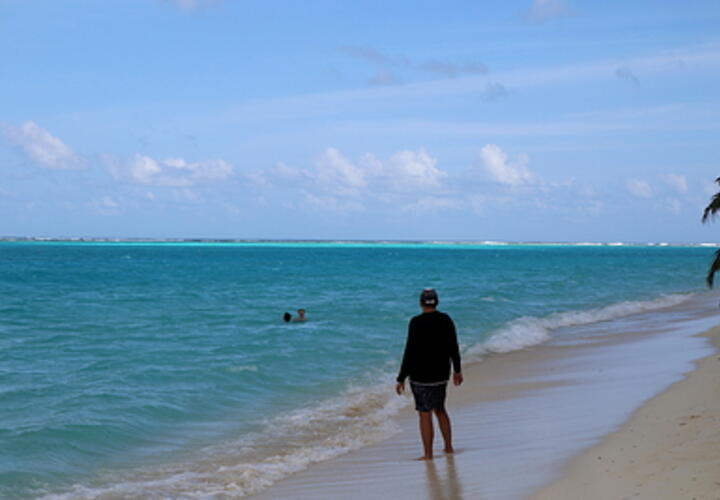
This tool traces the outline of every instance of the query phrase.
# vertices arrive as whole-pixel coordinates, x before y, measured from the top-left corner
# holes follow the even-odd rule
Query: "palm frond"
[[[720,196],[720,192],[717,192],[711,199],[710,203],[705,208],[703,213],[702,222],[705,223],[709,217],[714,217],[720,208],[720,202],[718,199]],[[720,176],[713,181],[719,185],[720,185]]]
[[[702,222],[705,223],[709,218],[714,217],[716,213],[720,211],[720,191],[712,197],[709,203],[705,208],[703,212],[702,218]]]
[[[709,288],[712,288],[714,283],[714,278],[715,274],[720,268],[720,250],[715,251],[715,257],[712,262],[709,269],[706,277],[706,281]]]

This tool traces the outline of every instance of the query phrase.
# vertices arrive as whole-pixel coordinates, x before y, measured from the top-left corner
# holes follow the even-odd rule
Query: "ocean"
[[[559,328],[586,325],[672,306],[704,292],[704,274],[715,249],[703,247],[608,245],[557,245],[373,243],[299,243],[53,242],[0,242],[0,498],[217,498],[247,496],[311,464],[381,440],[398,431],[391,417],[411,401],[394,395],[393,386],[404,344],[408,318],[418,313],[418,295],[425,286],[438,289],[440,308],[455,319],[465,364],[547,341]],[[282,314],[307,309],[307,323],[283,323]]]

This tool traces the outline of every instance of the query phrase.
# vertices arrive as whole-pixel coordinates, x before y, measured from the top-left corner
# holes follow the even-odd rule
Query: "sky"
[[[720,186],[713,183],[720,173],[720,3],[716,0],[607,0],[399,1],[111,0],[0,0],[0,236],[71,237],[536,241],[719,242],[720,223],[700,224],[702,209]]]

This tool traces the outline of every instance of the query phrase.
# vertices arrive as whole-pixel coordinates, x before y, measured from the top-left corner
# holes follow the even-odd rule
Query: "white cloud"
[[[649,198],[653,195],[653,191],[650,185],[645,180],[639,179],[630,179],[626,181],[626,189],[632,194],[637,197],[642,198]]]
[[[422,148],[415,150],[402,150],[383,158],[367,152],[356,160],[346,156],[337,148],[327,148],[309,168],[295,168],[282,163],[246,176],[261,193],[278,188],[284,189],[283,200],[292,204],[293,210],[302,210],[343,214],[362,211],[373,213],[400,213],[415,215],[431,212],[460,210],[481,215],[517,210],[518,206],[546,212],[566,213],[571,206],[572,212],[587,216],[597,216],[603,209],[600,196],[591,185],[578,183],[572,179],[558,180],[545,180],[527,168],[528,157],[520,154],[512,159],[496,144],[488,144],[480,151],[482,162],[479,167],[496,186],[485,185],[482,193],[477,193],[477,171],[463,183],[463,175],[455,175],[438,168],[438,160]]]
[[[441,170],[436,167],[437,159],[429,155],[423,148],[417,151],[406,150],[398,152],[393,155],[383,170],[393,188],[401,191],[438,188],[442,187],[443,179],[447,177],[447,173]]]
[[[371,153],[365,153],[356,161],[349,159],[338,149],[329,147],[319,156],[311,167],[304,169],[293,168],[281,162],[271,168],[244,175],[253,186],[268,189],[290,187],[302,194],[305,205],[314,209],[341,212],[359,211],[369,202],[387,204],[400,207],[416,204],[419,195],[430,196],[448,192],[444,182],[449,174],[437,167],[437,160],[423,149],[398,151],[386,159],[380,159]],[[438,209],[448,204],[435,197]]]
[[[144,185],[175,187],[188,187],[205,182],[222,181],[233,175],[233,166],[222,160],[207,160],[196,162],[189,162],[181,158],[171,158],[163,160],[157,160],[148,156],[137,154],[130,159],[124,162],[107,155],[103,157],[111,173],[116,179]]]
[[[243,176],[247,179],[254,185],[258,187],[272,187],[276,185],[295,183],[303,179],[307,178],[307,174],[299,169],[288,165],[283,162],[278,162],[271,168],[243,174]]]
[[[0,124],[0,130],[10,143],[17,147],[32,161],[40,167],[58,169],[71,169],[84,168],[86,164],[85,159],[78,155],[60,139],[37,125],[33,121],[28,121],[19,126],[4,125]]]
[[[557,18],[566,16],[571,13],[563,0],[533,0],[531,7],[526,11],[526,16],[530,21],[542,23]]]
[[[487,176],[494,182],[511,186],[517,186],[530,183],[535,180],[534,175],[526,168],[527,156],[521,156],[514,162],[509,162],[507,154],[503,152],[501,148],[494,144],[488,144],[481,149],[481,155],[482,165]]]
[[[309,173],[309,176],[323,188],[338,195],[358,195],[361,189],[367,187],[367,181],[365,172],[359,167],[343,156],[341,152],[334,148],[327,148],[316,161],[314,170]]]
[[[218,181],[227,179],[233,172],[233,166],[222,160],[206,160],[199,162],[188,162],[181,158],[170,158],[161,162],[168,167],[189,173],[192,179],[198,181]]]
[[[410,191],[431,191],[443,188],[443,180],[447,177],[447,173],[436,167],[437,160],[421,148],[417,151],[407,150],[396,152],[386,161],[381,160],[371,153],[363,154],[358,162],[353,162],[335,148],[327,148],[320,156],[311,169],[299,170],[288,167],[281,163],[274,168],[253,174],[249,177],[265,185],[276,184],[268,181],[270,177],[279,180],[292,178],[311,191],[319,189],[324,192],[339,196],[358,196],[364,193],[380,196],[396,193],[406,193]]]
[[[104,196],[99,199],[94,199],[90,201],[89,206],[97,213],[101,215],[117,215],[121,213],[120,205],[116,200],[109,196]]]
[[[661,176],[661,179],[672,188],[680,194],[686,194],[688,191],[688,185],[686,177],[682,175],[669,173],[671,174],[665,174]]]

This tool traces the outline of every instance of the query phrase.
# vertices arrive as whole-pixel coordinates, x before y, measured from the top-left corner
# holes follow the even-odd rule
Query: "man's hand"
[[[397,382],[395,388],[396,392],[398,395],[402,395],[405,389],[405,385],[404,382]]]
[[[464,379],[462,373],[454,373],[453,376],[453,384],[456,386],[458,386],[462,384]]]

